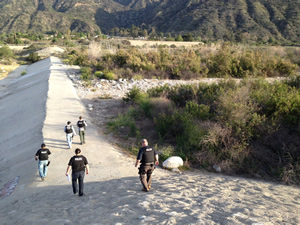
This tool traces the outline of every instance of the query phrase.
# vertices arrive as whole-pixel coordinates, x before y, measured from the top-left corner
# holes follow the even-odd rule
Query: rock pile
[[[136,80],[134,79],[123,79],[121,78],[117,80],[110,80],[100,79],[91,81],[91,85],[87,86],[84,81],[80,80],[80,68],[77,66],[68,66],[68,74],[70,78],[73,82],[78,94],[80,98],[87,98],[92,97],[103,98],[103,99],[107,98],[120,99],[126,95],[133,87],[137,87],[145,91],[152,88],[166,85],[173,86],[187,84],[196,84],[201,82],[205,83],[209,83],[218,82],[220,79],[205,78],[200,80],[187,80],[189,81],[181,80],[169,80],[147,79]]]

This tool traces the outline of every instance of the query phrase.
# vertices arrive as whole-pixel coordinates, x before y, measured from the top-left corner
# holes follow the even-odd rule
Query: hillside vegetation
[[[92,42],[84,49],[70,49],[65,54],[65,63],[81,65],[81,77],[87,87],[92,87],[92,79],[103,79],[114,80],[122,78],[133,79],[153,78],[160,79],[200,79],[206,77],[226,79],[213,84],[165,86],[143,91],[143,87],[134,87],[123,100],[128,109],[125,114],[120,115],[108,124],[109,129],[119,136],[125,139],[136,140],[136,146],[131,140],[131,151],[137,154],[139,139],[146,138],[160,150],[161,160],[173,155],[180,155],[188,165],[210,169],[216,164],[227,174],[240,174],[247,176],[274,179],[289,184],[300,184],[299,126],[300,122],[299,48],[293,47],[256,47],[241,45],[231,45],[226,43],[218,45],[200,45],[189,48],[185,47],[152,46],[152,48],[132,47],[126,42],[117,41],[113,42],[104,41],[100,43]],[[271,83],[263,78],[276,77],[278,81]],[[230,78],[240,78],[238,82]]]
[[[41,0],[37,1],[19,0],[0,0],[0,31],[8,33],[17,32],[44,32],[55,31],[67,33],[67,31],[96,33],[101,31],[107,34],[114,30],[113,34],[119,35],[133,25],[138,28],[143,36],[151,35],[152,37],[185,34],[189,33],[204,40],[217,40],[221,39],[242,42],[283,43],[290,44],[300,42],[300,8],[298,0],[290,0],[284,1],[276,0],[272,1],[262,0],[229,0],[223,1],[209,0],[205,1],[193,0],[183,0],[179,1],[163,0],[106,0],[102,1],[92,0],[81,1],[77,0]]]
[[[148,138],[152,144],[156,144],[162,161],[173,155],[180,155],[185,161],[187,166],[191,165],[211,170],[214,165],[218,165],[224,173],[277,180],[287,184],[300,184],[300,159],[299,148],[300,100],[299,77],[286,83],[282,82],[269,83],[263,80],[244,80],[237,84],[233,81],[225,81],[218,84],[184,85],[173,87],[166,86],[152,89],[145,92],[137,88],[130,91],[124,101],[131,104],[127,113],[118,116],[114,121],[109,123],[109,128],[117,134],[124,138],[135,137],[138,141],[142,138]],[[139,147],[132,146],[131,150],[136,154]]]
[[[90,67],[91,71],[87,77],[91,79],[96,76],[102,77],[98,74],[105,74],[110,73],[114,75],[114,79],[119,78],[178,79],[189,80],[209,77],[214,78],[223,78],[228,77],[235,78],[258,77],[290,77],[297,73],[300,63],[299,57],[300,53],[299,48],[293,47],[252,47],[241,45],[231,45],[227,43],[212,45],[199,45],[188,47],[165,46],[163,45],[147,48],[130,46],[126,41],[104,41],[100,42],[92,42],[84,49],[69,50],[65,56],[65,62],[71,64],[79,65],[83,67]]]

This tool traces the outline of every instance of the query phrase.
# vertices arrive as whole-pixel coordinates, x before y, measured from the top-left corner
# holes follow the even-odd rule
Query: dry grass
[[[9,73],[14,70],[18,67],[20,66],[18,64],[6,65],[0,64],[0,80],[6,78]]]
[[[88,47],[88,58],[91,60],[101,59],[99,58],[102,56],[102,52],[101,43],[95,42],[94,41],[90,43]]]

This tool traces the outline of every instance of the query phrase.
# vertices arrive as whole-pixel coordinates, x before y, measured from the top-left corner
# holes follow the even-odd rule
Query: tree
[[[148,37],[148,32],[146,29],[142,30],[141,35],[141,36],[146,37]]]
[[[175,41],[183,41],[183,39],[181,35],[178,35],[175,39]]]
[[[192,35],[193,34],[188,33],[190,34],[186,34],[182,35],[183,40],[185,41],[189,41],[190,42],[194,41],[194,39]]]
[[[151,38],[155,38],[157,35],[155,27],[151,27],[150,36]]]

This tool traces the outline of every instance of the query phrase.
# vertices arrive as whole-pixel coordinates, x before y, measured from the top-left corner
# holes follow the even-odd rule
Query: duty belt
[[[142,163],[142,165],[151,165],[155,163],[153,162],[149,163]]]

